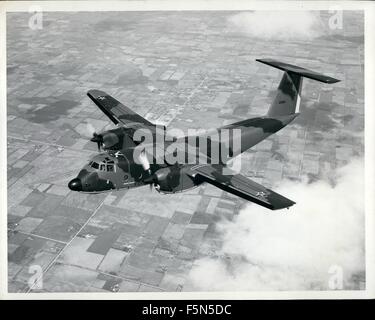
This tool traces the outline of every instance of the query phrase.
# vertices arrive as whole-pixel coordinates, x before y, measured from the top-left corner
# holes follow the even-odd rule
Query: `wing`
[[[240,174],[235,174],[225,175],[221,173],[223,167],[219,166],[203,165],[198,165],[191,168],[191,173],[188,174],[195,179],[209,183],[227,192],[231,193],[249,201],[256,203],[272,210],[287,208],[295,204],[296,203],[271,190],[251,180]]]
[[[86,93],[93,101],[110,119],[114,124],[122,123],[124,125],[129,128],[150,127],[152,128],[156,126],[150,122],[121,103],[106,93],[102,91],[98,90],[91,90]]]

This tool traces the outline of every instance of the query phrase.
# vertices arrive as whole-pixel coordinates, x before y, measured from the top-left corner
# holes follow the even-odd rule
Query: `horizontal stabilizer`
[[[260,62],[265,64],[276,68],[287,72],[292,73],[311,79],[330,84],[335,83],[340,81],[340,80],[309,70],[301,67],[289,64],[275,60],[271,59],[256,59],[256,61]]]

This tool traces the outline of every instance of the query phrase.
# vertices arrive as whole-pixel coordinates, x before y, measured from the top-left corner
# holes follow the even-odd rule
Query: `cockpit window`
[[[99,169],[99,164],[95,162],[91,162],[91,167],[95,169]]]
[[[97,170],[104,171],[112,172],[115,171],[115,165],[114,161],[107,157],[99,163],[92,161],[89,162],[89,165],[93,168]]]

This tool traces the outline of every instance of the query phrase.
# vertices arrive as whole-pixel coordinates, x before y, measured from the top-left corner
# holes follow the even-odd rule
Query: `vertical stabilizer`
[[[303,78],[304,77],[328,84],[335,83],[341,81],[334,78],[297,66],[270,59],[256,59],[256,61],[260,62],[284,71],[282,79],[278,87],[277,94],[271,106],[268,111],[267,116],[272,117],[291,115],[299,112],[299,107],[301,98],[301,94]]]
[[[267,116],[271,117],[289,115],[299,112],[299,106],[301,98],[301,91],[303,79],[300,75],[287,72],[284,72],[282,79],[279,85],[277,90],[277,94],[271,106],[268,111]]]

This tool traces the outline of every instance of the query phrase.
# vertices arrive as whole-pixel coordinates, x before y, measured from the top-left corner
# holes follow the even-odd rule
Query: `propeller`
[[[90,141],[95,142],[96,142],[98,147],[98,151],[100,152],[101,148],[103,145],[103,136],[100,134],[94,133],[93,136],[94,137],[90,139]]]
[[[141,164],[144,170],[150,173],[151,173],[149,160],[148,159],[147,155],[145,151],[145,149],[143,149],[139,156],[139,161]]]
[[[154,186],[157,190],[159,186],[158,181],[156,174],[152,174],[148,176],[143,180],[146,184],[149,184],[150,188],[151,192],[153,187]]]
[[[103,137],[101,134],[97,134],[95,129],[93,125],[89,122],[88,121],[86,127],[89,134],[89,135],[93,137],[89,141],[96,142],[98,147],[98,151],[100,152],[101,148],[103,145]]]
[[[143,149],[139,156],[139,161],[141,164],[145,172],[147,172],[147,175],[143,180],[145,183],[150,185],[150,190],[152,190],[152,186],[158,184],[157,176],[151,172],[150,165],[145,149]]]

